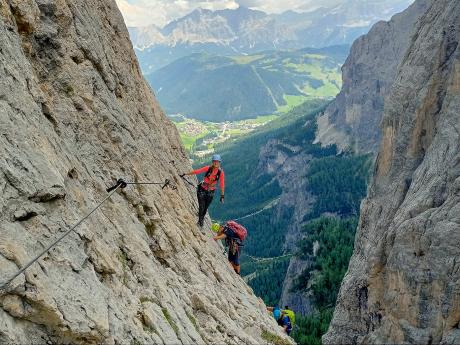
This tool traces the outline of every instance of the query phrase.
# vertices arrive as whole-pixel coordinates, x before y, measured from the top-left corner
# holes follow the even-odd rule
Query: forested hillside
[[[278,304],[290,259],[294,256],[311,263],[295,283],[295,291],[302,291],[307,289],[313,271],[320,271],[324,275],[315,286],[328,286],[327,295],[316,298],[317,292],[313,292],[318,310],[330,304],[338,290],[340,281],[352,250],[352,243],[348,239],[353,236],[355,218],[359,213],[359,204],[365,193],[371,158],[367,156],[338,155],[335,147],[322,148],[313,143],[316,126],[315,118],[320,113],[326,104],[321,101],[309,101],[295,108],[287,115],[274,121],[247,137],[223,144],[214,148],[223,156],[223,165],[226,175],[226,201],[224,205],[213,203],[210,212],[212,217],[219,220],[236,219],[248,228],[249,236],[243,249],[242,264],[242,273],[256,293],[269,305]],[[308,227],[301,232],[301,238],[321,235],[313,230],[324,223],[327,229],[332,228],[334,232],[321,239],[332,245],[335,240],[339,241],[340,233],[344,231],[343,244],[344,256],[333,273],[329,264],[331,251],[321,248],[321,259],[314,261],[307,242],[302,242],[298,249],[294,243],[286,247],[286,234],[292,224],[295,206],[281,205],[279,200],[283,200],[283,183],[279,177],[280,170],[264,167],[264,161],[284,159],[284,166],[289,166],[289,160],[301,155],[309,158],[305,173],[297,178],[307,181],[305,189],[296,191],[309,196],[310,204],[304,211],[303,222]],[[264,151],[268,141],[275,147],[275,151],[268,154]],[[311,318],[311,322],[315,323],[326,316],[321,313]],[[321,218],[319,222],[315,219],[327,215],[334,218]],[[205,159],[195,163],[199,165],[207,163]],[[310,319],[300,318],[301,322],[308,323]],[[297,335],[298,339],[306,334],[302,333]]]
[[[212,204],[210,212],[214,218],[225,220],[224,219],[240,217],[260,210],[281,194],[281,189],[276,179],[273,179],[274,173],[268,174],[263,171],[258,171],[260,150],[270,139],[287,138],[290,142],[300,144],[310,142],[314,137],[315,124],[312,120],[324,107],[327,103],[321,100],[314,100],[305,103],[295,108],[286,115],[275,120],[248,136],[215,146],[215,151],[221,154],[227,180],[225,206],[217,205],[217,203]],[[329,155],[334,155],[336,151],[332,148],[327,150],[321,149],[319,145],[311,145],[302,149],[320,153],[325,152]],[[209,157],[194,162],[196,166],[208,163]],[[308,120],[308,128],[303,127]]]
[[[346,271],[353,249],[355,231],[357,224],[357,217],[352,217],[343,219],[326,217],[321,217],[308,223],[303,229],[304,238],[300,241],[296,255],[309,262],[308,266],[295,281],[293,291],[311,292],[316,311],[311,315],[302,316],[298,315],[297,320],[298,326],[294,332],[293,337],[299,345],[321,345],[321,336],[325,334],[331,320],[341,282]]]
[[[332,98],[340,91],[341,83],[340,69],[348,53],[349,46],[337,46],[320,49],[304,49],[293,51],[271,51],[259,53],[255,55],[219,56],[204,54],[194,54],[175,61],[163,68],[147,75],[147,79],[156,92],[159,99],[168,114],[182,114],[192,118],[217,122],[247,118],[279,112],[284,112],[308,99],[317,98]]]

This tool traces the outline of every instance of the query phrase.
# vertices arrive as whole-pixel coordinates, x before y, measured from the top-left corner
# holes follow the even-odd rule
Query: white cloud
[[[315,0],[221,0],[116,0],[128,26],[145,26],[150,24],[154,24],[161,27],[172,20],[183,16],[200,7],[211,10],[216,10],[228,8],[236,8],[240,5],[264,11],[268,13],[279,13],[288,10],[297,10],[306,11],[313,6],[316,7]],[[339,2],[344,0],[326,0],[326,2]]]
[[[127,26],[145,26],[150,24],[154,24],[161,27],[173,20],[181,17],[200,7],[205,9],[216,10],[230,8],[238,8],[238,3],[234,0],[115,0],[123,15]]]
[[[216,10],[228,8],[236,8],[240,5],[270,13],[280,13],[289,10],[307,12],[315,9],[319,7],[327,7],[331,8],[340,4],[346,4],[348,0],[324,0],[320,1],[316,0],[116,0],[128,26],[145,26],[150,24],[154,24],[161,27],[173,20],[181,17],[200,7],[211,10]],[[404,0],[356,0],[352,2],[387,3],[389,8],[391,3],[402,3]],[[412,3],[413,0],[405,0]]]
[[[316,0],[251,0],[236,0],[239,4],[250,8],[257,9],[261,10],[268,13],[280,13],[288,10],[301,11],[306,12],[317,8],[321,6],[328,7],[333,6],[339,3],[343,3],[345,0],[323,0],[320,2]]]
[[[120,10],[123,15],[125,22],[127,26],[144,26],[152,24],[163,25],[166,15],[165,11],[159,7],[157,10],[153,11],[145,7],[140,4],[134,4],[130,3],[126,0],[115,0]]]

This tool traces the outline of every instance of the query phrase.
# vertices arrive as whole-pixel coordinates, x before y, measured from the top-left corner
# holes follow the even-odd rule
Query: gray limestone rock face
[[[460,344],[460,126],[460,1],[433,0],[426,13],[420,18],[385,103],[385,112],[382,125],[382,141],[376,163],[373,181],[366,199],[362,205],[354,252],[346,275],[342,283],[335,312],[329,331],[323,338],[324,344],[354,343]]]
[[[385,98],[388,94],[397,74],[398,67],[405,54],[416,22],[426,10],[430,0],[416,0],[410,7],[387,22],[383,21],[376,23],[366,35],[360,37],[353,43],[350,54],[342,68],[343,85],[341,91],[335,99],[317,120],[318,127],[316,135],[316,142],[325,146],[336,144],[341,151],[351,150],[358,153],[377,153],[381,137],[380,125],[383,115]]]
[[[262,148],[259,155],[259,164],[256,170],[261,174],[274,174],[282,190],[282,192],[277,203],[273,205],[276,218],[280,223],[282,218],[288,216],[289,220],[286,232],[283,248],[283,253],[292,253],[296,252],[298,242],[304,235],[301,230],[305,222],[304,218],[314,201],[314,196],[308,190],[306,176],[313,156],[302,151],[302,147],[289,145],[278,139],[271,139]],[[295,280],[309,263],[297,257],[291,257],[287,273],[283,284],[281,297],[279,303],[280,307],[287,305],[297,313],[304,315],[312,313],[314,308],[310,293],[291,291]],[[286,151],[291,152],[291,154],[286,154]],[[288,209],[289,211],[288,215],[285,214]]]
[[[263,330],[285,337],[265,309],[265,305],[230,268],[219,246],[211,238],[211,233],[202,234],[195,224],[197,207],[195,190],[177,176],[191,168],[175,127],[164,115],[141,74],[121,15],[113,0],[0,0],[0,283],[4,281],[91,210],[107,195],[106,188],[120,177],[133,181],[162,181],[170,179],[177,189],[138,185],[117,191],[98,211],[11,284],[0,296],[0,344],[192,344],[259,344],[265,342],[261,335]]]
[[[311,315],[315,310],[315,306],[313,294],[310,290],[306,291],[292,291],[296,280],[303,272],[307,267],[311,266],[311,262],[303,260],[297,257],[293,257],[290,261],[283,284],[282,293],[280,299],[279,305],[283,307],[288,306],[300,315]]]

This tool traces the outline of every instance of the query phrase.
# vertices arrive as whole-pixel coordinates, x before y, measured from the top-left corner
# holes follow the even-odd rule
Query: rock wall
[[[8,289],[0,294],[0,344],[138,344],[143,343],[168,344],[193,343],[260,344],[264,341],[261,335],[263,329],[281,336],[279,328],[264,310],[265,306],[229,267],[220,247],[212,241],[210,233],[201,234],[195,225],[197,209],[195,191],[176,176],[190,167],[176,130],[163,114],[141,75],[124,23],[113,0],[0,0],[0,282],[4,281],[47,245],[74,224],[107,195],[104,189],[119,177],[134,181],[163,181],[168,177],[177,186],[177,190],[152,186],[131,186],[117,193],[75,231],[12,283]]]
[[[460,265],[458,259],[460,255],[460,7],[460,1],[437,0],[431,2],[427,11],[419,20],[386,102],[382,133],[382,141],[376,164],[374,178],[366,200],[362,205],[354,252],[340,291],[334,316],[329,331],[323,338],[324,344],[353,343],[373,343],[460,344]]]
[[[399,64],[405,54],[416,22],[426,10],[430,0],[416,0],[410,7],[387,22],[383,21],[376,23],[367,34],[357,39],[353,44],[348,58],[342,68],[342,74],[343,84],[341,92],[325,111],[317,120],[318,126],[316,141],[325,146],[335,144],[342,150],[351,150],[358,153],[377,153],[381,137],[380,128],[384,107],[384,100],[392,86],[396,76]]]
[[[336,98],[317,119],[317,129],[315,143],[321,143],[322,147],[336,144],[340,151],[350,150],[356,153],[377,153],[380,137],[380,124],[383,114],[383,104],[396,75],[397,68],[407,48],[410,36],[416,21],[427,9],[429,0],[419,0],[402,13],[396,15],[388,22],[383,21],[375,24],[368,34],[359,38],[354,42],[349,55],[342,69],[343,73],[343,88]],[[313,196],[308,193],[298,193],[299,189],[307,192],[306,179],[302,178],[307,174],[311,157],[298,156],[295,160],[289,159],[284,163],[283,170],[291,170],[295,177],[286,180],[280,205],[289,204],[294,206],[294,215],[286,235],[286,249],[293,251],[295,244],[302,235],[300,230],[304,223],[304,216],[314,201]],[[295,310],[307,315],[314,311],[314,304],[311,297],[311,292],[291,292],[294,281],[310,263],[295,257],[291,261],[285,279],[280,304],[292,306]],[[301,181],[293,185],[288,181]]]
[[[276,173],[276,178],[283,191],[277,204],[274,212],[279,222],[281,222],[281,218],[286,216],[286,209],[292,210],[286,231],[284,247],[284,253],[293,253],[297,251],[297,243],[302,236],[301,229],[305,222],[304,218],[314,201],[314,197],[308,192],[306,176],[309,168],[309,164],[313,157],[309,154],[302,152],[302,147],[288,145],[281,140],[270,140],[262,149],[260,153],[258,171],[271,174]],[[303,292],[291,292],[294,281],[302,272],[309,263],[296,257],[292,257],[284,281],[279,305],[283,306],[287,305],[297,313],[304,315],[312,313],[314,309],[310,294]],[[291,156],[279,148],[284,146],[287,149],[292,152]]]

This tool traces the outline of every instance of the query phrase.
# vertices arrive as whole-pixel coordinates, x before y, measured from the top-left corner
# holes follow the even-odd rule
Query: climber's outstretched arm
[[[191,171],[183,174],[181,175],[195,175],[200,174],[206,172],[209,168],[209,166],[204,166],[204,167],[194,170]]]
[[[213,238],[215,241],[226,238],[226,235],[223,233],[222,233],[218,234],[219,235],[213,237]]]

